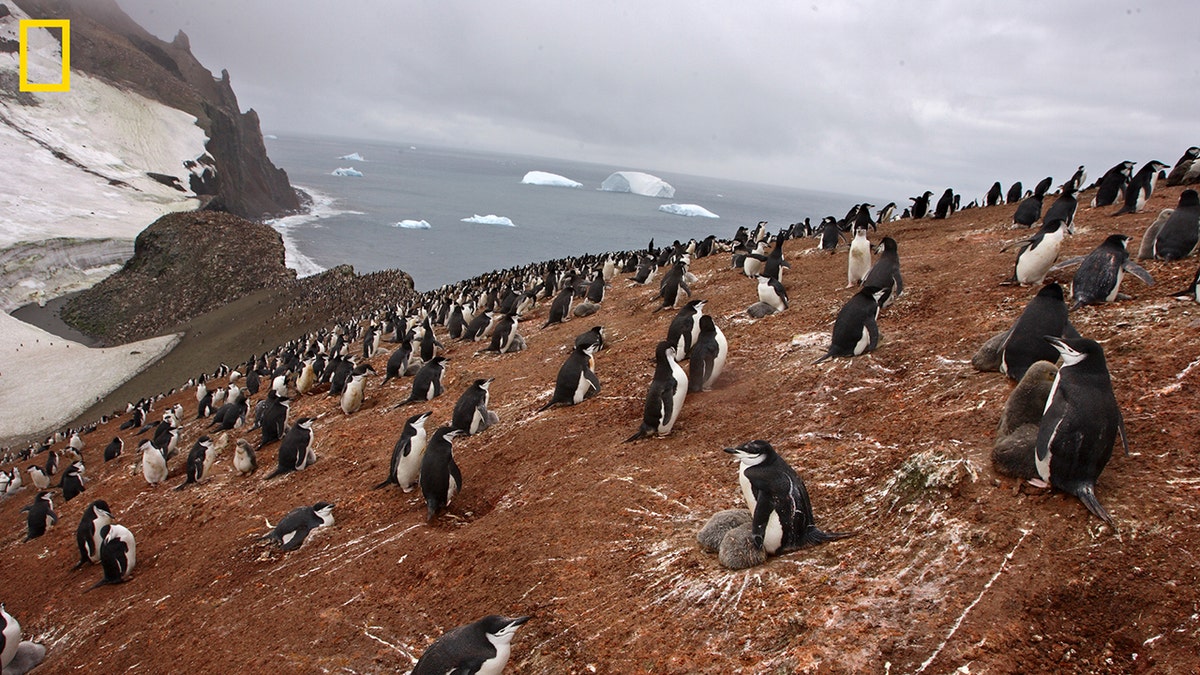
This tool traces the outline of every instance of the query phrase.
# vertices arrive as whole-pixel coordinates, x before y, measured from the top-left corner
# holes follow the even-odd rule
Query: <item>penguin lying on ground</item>
[[[455,628],[437,639],[423,653],[410,675],[445,675],[451,673],[469,675],[499,675],[507,664],[511,651],[511,642],[515,633],[530,617],[524,616],[510,618],[497,615],[490,615],[473,623]]]
[[[261,540],[267,540],[277,544],[284,551],[290,551],[300,548],[311,531],[321,526],[332,526],[334,522],[333,512],[334,504],[325,502],[319,502],[311,506],[305,506],[294,509],[284,516],[271,532],[258,538]]]
[[[1120,299],[1131,299],[1118,291],[1125,272],[1131,273],[1148,286],[1154,286],[1154,280],[1146,270],[1129,259],[1127,248],[1129,237],[1123,234],[1115,234],[1110,236],[1088,255],[1065,260],[1050,269],[1054,271],[1078,264],[1079,268],[1074,275],[1071,286],[1072,298],[1071,312],[1084,305],[1110,302]]]

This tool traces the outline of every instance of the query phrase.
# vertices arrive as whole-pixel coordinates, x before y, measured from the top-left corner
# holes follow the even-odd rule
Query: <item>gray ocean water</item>
[[[282,136],[265,141],[271,159],[288,172],[291,182],[317,197],[311,213],[273,221],[289,246],[289,264],[305,275],[340,264],[351,264],[359,273],[400,267],[412,276],[418,290],[427,290],[494,270],[578,254],[644,248],[652,237],[660,245],[714,234],[729,238],[740,225],[752,226],[764,219],[773,230],[808,217],[816,222],[826,215],[843,215],[854,204],[871,198],[678,174],[646,167],[603,165],[565,160],[333,138]],[[600,183],[614,171],[645,171],[661,178],[676,188],[674,198],[664,199],[598,190]],[[580,189],[521,184],[528,171],[551,172],[584,184]],[[719,219],[669,214],[658,209],[663,204],[696,204],[718,215]],[[461,222],[476,215],[510,218],[514,226]],[[397,224],[404,221],[427,221],[429,229],[407,229]],[[331,175],[337,168],[352,168],[364,174],[360,177]],[[339,159],[357,152],[364,161]]]

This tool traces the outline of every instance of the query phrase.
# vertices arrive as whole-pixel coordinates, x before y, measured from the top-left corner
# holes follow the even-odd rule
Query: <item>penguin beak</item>
[[[522,616],[509,619],[509,625],[514,628],[522,625],[528,621],[532,617],[528,616]]]

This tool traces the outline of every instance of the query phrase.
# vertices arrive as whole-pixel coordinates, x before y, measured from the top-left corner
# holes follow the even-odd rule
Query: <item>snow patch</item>
[[[0,408],[6,412],[0,418],[0,443],[20,436],[38,434],[60,427],[172,349],[179,341],[181,334],[167,335],[106,349],[89,349],[81,344],[58,337],[4,313],[0,313],[0,361],[4,364],[0,372]]]
[[[613,173],[601,183],[600,190],[605,191],[632,193],[645,196],[670,199],[674,197],[675,191],[674,187],[657,176],[641,172],[629,171],[619,171]]]
[[[477,214],[469,218],[462,219],[461,222],[495,225],[499,226],[516,227],[511,218],[491,214],[483,216]]]
[[[23,105],[6,99],[0,106],[0,164],[11,168],[0,183],[0,246],[57,237],[133,239],[146,226],[166,213],[196,208],[198,199],[147,177],[147,171],[173,176],[185,187],[191,174],[183,164],[204,157],[207,138],[192,116],[126,90],[121,90],[79,71],[72,72],[70,94],[30,93],[38,105]],[[61,66],[58,41],[44,29],[29,29],[30,77],[35,81],[58,81],[58,76],[47,73]],[[17,78],[18,54],[0,52],[0,70],[8,77]],[[0,27],[0,37],[12,39],[18,21],[5,21]],[[19,8],[8,2],[15,19],[26,18]]]
[[[351,167],[340,167],[331,172],[331,175],[343,177],[364,177],[363,173]]]
[[[362,155],[356,152],[338,157],[338,159],[347,161],[366,162]]]
[[[582,183],[573,180],[557,174],[540,171],[529,171],[520,182],[523,184],[558,187],[562,187],[577,188],[582,187]]]
[[[425,230],[431,229],[431,224],[424,220],[416,220],[406,219],[396,223],[392,226],[406,229]]]
[[[676,215],[694,217],[719,218],[718,215],[696,204],[668,204],[659,206],[659,210],[668,213]]]

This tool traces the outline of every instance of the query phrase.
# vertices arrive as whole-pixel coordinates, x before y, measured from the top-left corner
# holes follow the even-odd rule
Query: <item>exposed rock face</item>
[[[211,212],[186,212],[166,215],[152,224],[136,238],[133,255],[118,272],[69,301],[61,313],[65,321],[83,331],[101,338],[103,342],[113,344],[156,334],[160,330],[210,310],[259,288],[283,285],[294,279],[294,273],[285,267],[283,239],[272,228],[228,214]]]
[[[252,110],[242,114],[226,71],[219,80],[191,54],[189,40],[181,31],[170,44],[158,39],[135,23],[111,0],[19,0],[18,5],[29,14],[46,18],[68,18],[72,21],[71,67],[194,115],[209,137],[206,149],[214,160],[216,179],[193,183],[192,189],[209,190],[211,207],[250,219],[300,208],[285,171],[272,165],[266,154],[257,114]]]

